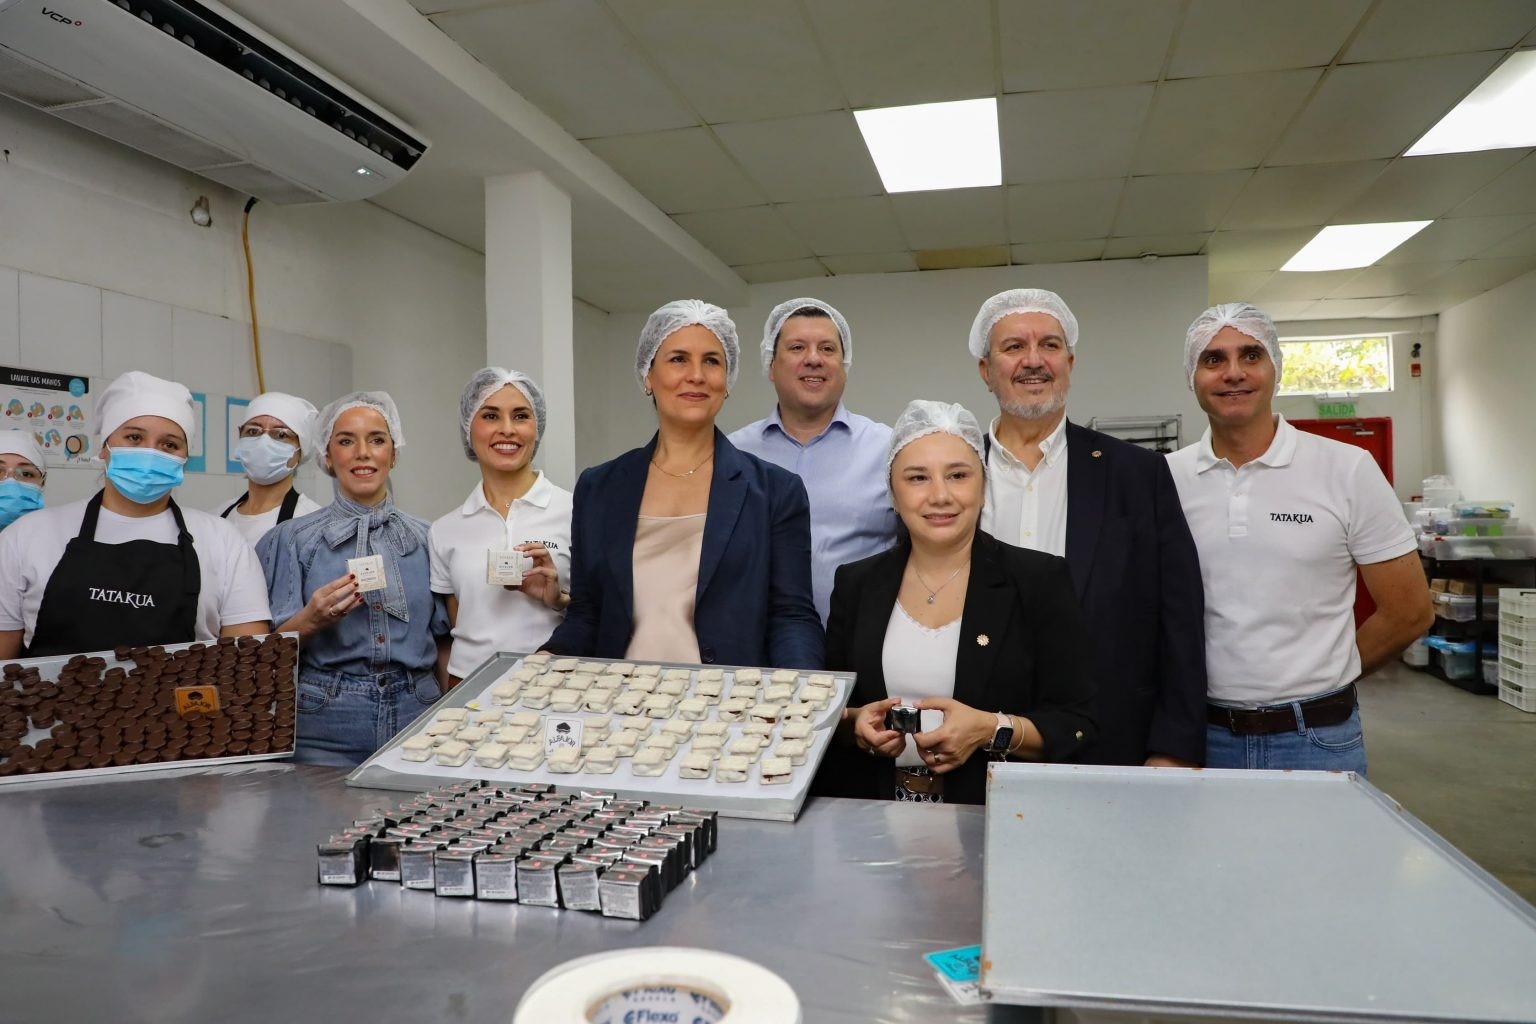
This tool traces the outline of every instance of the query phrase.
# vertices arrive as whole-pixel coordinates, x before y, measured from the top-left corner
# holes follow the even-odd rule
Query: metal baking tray
[[[1275,1021],[1528,1022],[1536,1018],[1536,910],[1355,773],[1163,769],[998,763],[989,775],[985,836],[982,989],[996,1003],[1099,1011],[1092,1019],[1132,1014],[1183,1015]]]
[[[663,776],[634,777],[625,758],[613,774],[553,773],[543,768],[526,772],[511,768],[487,769],[470,762],[456,768],[403,760],[398,750],[406,739],[424,729],[438,710],[447,707],[471,707],[487,710],[495,707],[487,691],[520,663],[523,654],[502,652],[491,657],[346,778],[349,786],[418,791],[465,779],[551,784],[559,790],[598,789],[623,796],[715,810],[726,816],[792,821],[798,816],[855,681],[854,673],[807,670],[834,676],[836,685],[827,708],[817,713],[805,764],[797,767],[790,784],[762,787],[754,772],[747,782],[738,784],[680,778],[677,773],[681,755],[673,758]],[[737,666],[649,662],[670,669],[719,668],[727,674],[726,687]],[[584,662],[615,663],[622,659],[580,658]],[[558,717],[603,717],[585,712]]]
[[[0,777],[0,787],[101,779],[171,769],[197,768],[291,758],[295,752],[291,749],[260,754],[229,755],[224,757],[192,759],[39,773],[32,775]],[[75,657],[100,657],[106,661],[108,669],[116,667],[131,669],[135,663],[118,661],[112,649],[49,658],[13,659],[0,663],[36,667],[45,679],[56,680],[59,672],[68,661]],[[218,641],[193,641],[188,643],[160,645],[169,653],[189,648],[198,642],[208,646]],[[51,730],[32,729],[24,739],[32,744],[47,736]],[[296,700],[297,671],[298,663],[296,659],[294,675],[289,681],[289,697]],[[282,634],[298,640],[298,633],[290,631]],[[260,634],[261,639],[272,634]],[[0,687],[8,684],[0,680]]]

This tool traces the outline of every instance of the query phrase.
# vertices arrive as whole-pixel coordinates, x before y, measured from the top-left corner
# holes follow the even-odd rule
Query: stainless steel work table
[[[796,989],[807,1023],[993,1021],[984,1008],[959,1008],[933,977],[921,954],[980,941],[983,809],[813,800],[795,824],[722,818],[718,853],[667,898],[658,916],[640,924],[586,913],[442,898],[378,881],[353,889],[317,885],[315,843],[330,831],[399,795],[345,787],[339,770],[260,763],[236,769],[15,789],[0,796],[0,1021],[102,1022],[441,1021],[506,1024],[522,992],[544,971],[579,955],[635,945],[690,945],[735,952],[777,972]]]

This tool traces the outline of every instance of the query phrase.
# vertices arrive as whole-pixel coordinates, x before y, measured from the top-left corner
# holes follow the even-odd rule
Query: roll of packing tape
[[[578,958],[544,973],[530,988],[517,1005],[512,1024],[801,1024],[800,1004],[791,987],[774,973],[746,959],[716,951],[679,947],[643,947]]]

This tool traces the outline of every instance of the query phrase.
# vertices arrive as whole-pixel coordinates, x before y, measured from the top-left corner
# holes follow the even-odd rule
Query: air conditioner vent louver
[[[43,109],[63,104],[99,99],[99,95],[68,79],[37,68],[13,57],[0,47],[0,93],[14,98],[32,106]]]
[[[99,102],[52,110],[56,116],[179,166],[195,170],[210,166],[238,162],[241,157],[184,134],[141,112],[103,99]]]

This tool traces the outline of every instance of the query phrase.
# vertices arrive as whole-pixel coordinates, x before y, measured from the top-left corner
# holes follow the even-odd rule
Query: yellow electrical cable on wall
[[[259,201],[253,196],[245,204],[242,225],[242,241],[246,270],[250,314],[253,355],[257,381],[257,394],[263,394],[265,390],[259,327],[254,286],[254,272],[249,241],[249,218],[252,207]]]

